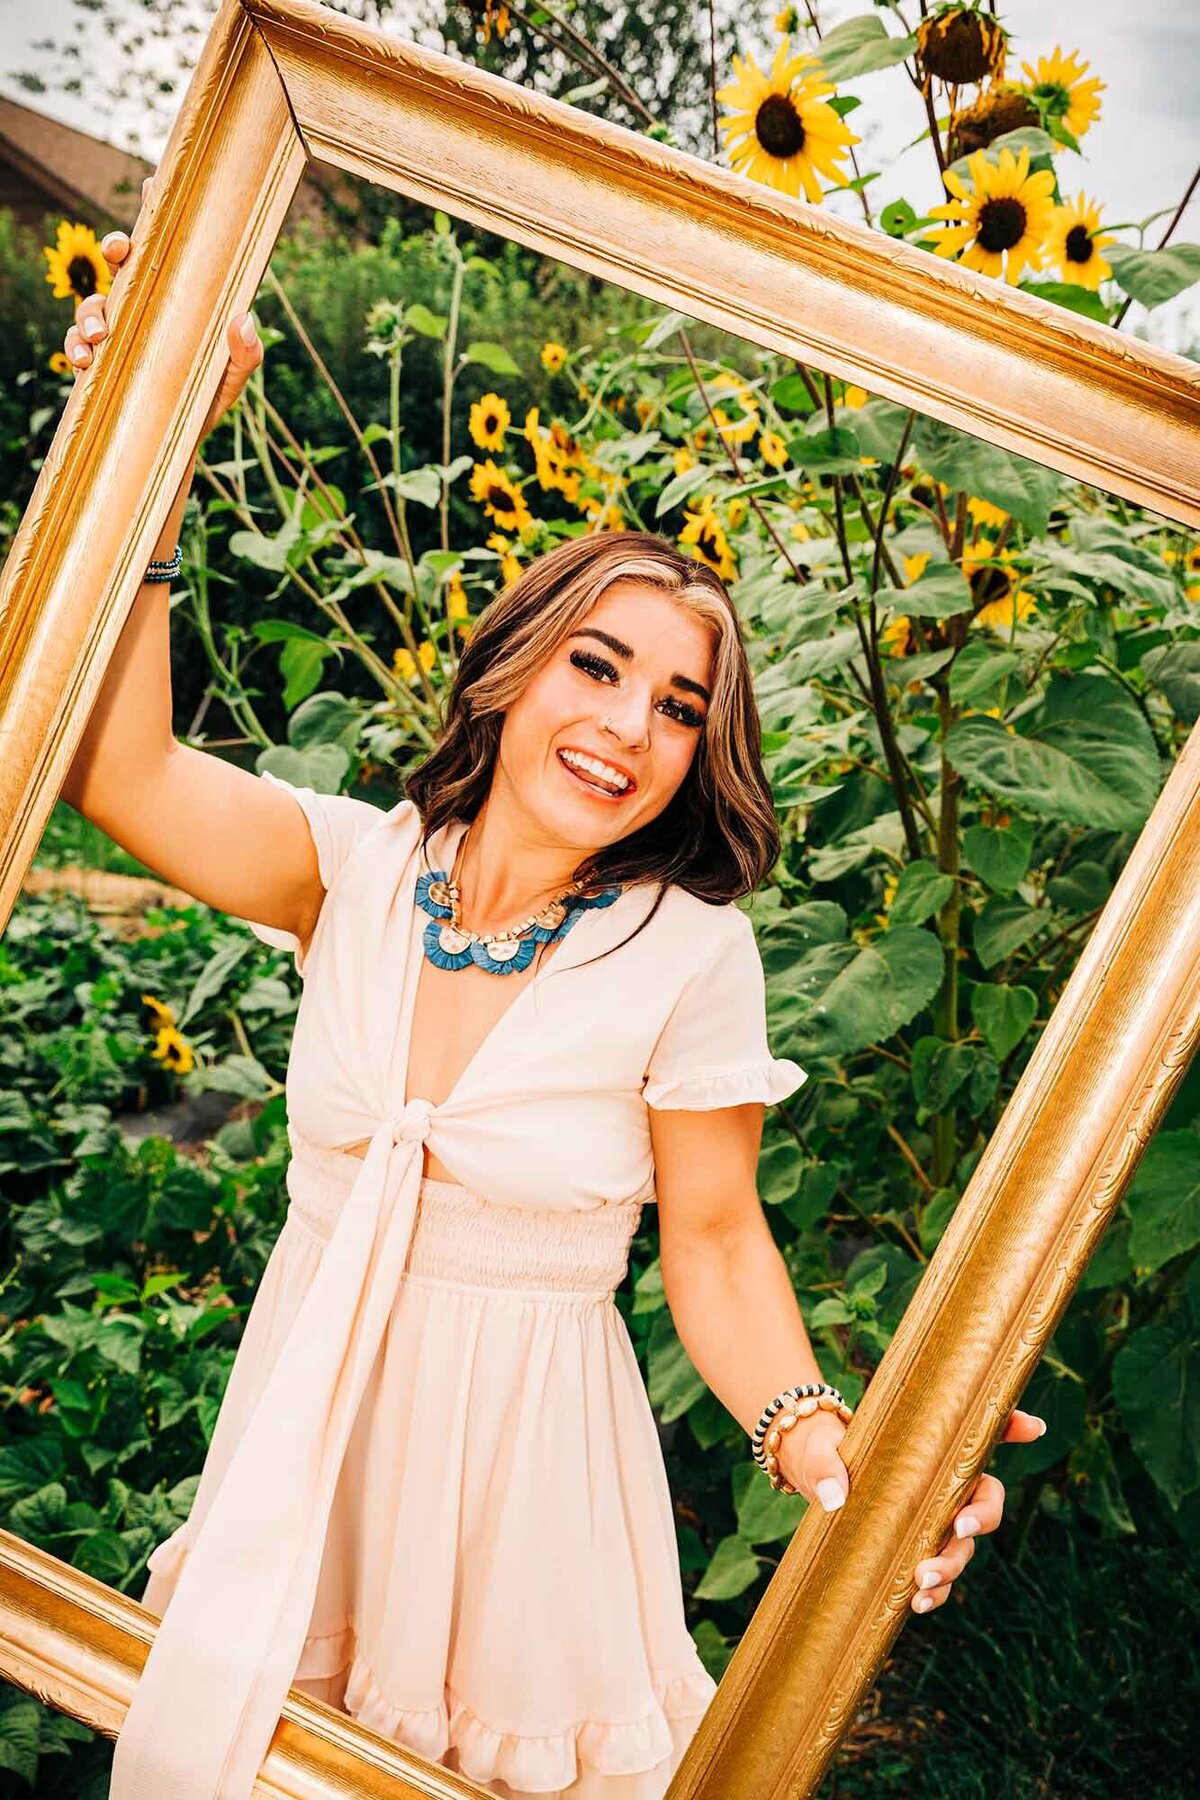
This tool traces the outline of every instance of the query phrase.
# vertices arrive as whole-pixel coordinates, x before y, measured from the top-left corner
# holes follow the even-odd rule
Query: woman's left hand
[[[1003,1512],[1005,1490],[1001,1480],[986,1472],[980,1476],[968,1502],[955,1516],[950,1534],[938,1555],[924,1560],[916,1566],[917,1591],[911,1602],[914,1611],[925,1612],[943,1604],[948,1597],[953,1579],[962,1572],[974,1553],[976,1536],[994,1531],[1000,1524]],[[1032,1442],[1046,1431],[1045,1421],[1035,1415],[1015,1410],[1000,1442]]]
[[[818,1499],[828,1511],[841,1507],[849,1491],[850,1477],[838,1447],[847,1427],[830,1411],[820,1410],[802,1419],[783,1436],[778,1452],[781,1470],[796,1492]],[[922,1560],[915,1569],[916,1590],[911,1602],[913,1610],[923,1613],[946,1602],[953,1579],[961,1573],[974,1553],[976,1536],[997,1530],[1003,1514],[1005,1489],[998,1477],[985,1473],[980,1476],[967,1502],[954,1517],[951,1533],[938,1555]],[[1042,1436],[1047,1426],[1040,1417],[1015,1409],[1000,1442],[1030,1442]]]

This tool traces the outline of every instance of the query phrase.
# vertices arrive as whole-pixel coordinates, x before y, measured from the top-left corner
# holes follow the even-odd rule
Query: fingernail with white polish
[[[932,1606],[933,1602],[931,1597],[923,1595],[915,1599],[913,1603],[915,1610],[922,1612],[927,1612]]]
[[[256,329],[252,313],[248,314],[239,328],[240,334],[244,342],[248,345],[252,345],[256,337]]]
[[[838,1509],[844,1504],[845,1495],[840,1485],[834,1477],[826,1477],[816,1484],[815,1492],[824,1509],[829,1513]]]
[[[927,1570],[920,1577],[919,1586],[922,1590],[940,1585],[942,1578],[936,1570]]]
[[[98,339],[103,334],[104,328],[103,322],[99,319],[94,317],[89,317],[81,324],[80,329],[83,336],[92,341]]]
[[[86,361],[88,357],[88,352],[85,346],[81,345],[75,345],[70,352],[71,359],[77,363],[82,363]]]
[[[1039,1417],[1038,1422],[1040,1428],[1038,1436],[1044,1435],[1048,1428],[1047,1421]]]
[[[955,1533],[960,1539],[977,1534],[980,1529],[979,1520],[970,1514],[964,1514],[957,1517],[955,1521]]]

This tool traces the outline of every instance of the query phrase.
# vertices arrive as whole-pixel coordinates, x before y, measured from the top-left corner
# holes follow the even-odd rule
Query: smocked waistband
[[[641,1219],[642,1203],[558,1210],[497,1204],[459,1184],[426,1176],[420,1179],[417,1212],[404,1273],[417,1279],[496,1290],[598,1298],[610,1296],[626,1274],[629,1245]],[[287,1173],[288,1218],[327,1242],[362,1161],[343,1151],[325,1149],[302,1141],[294,1146]]]

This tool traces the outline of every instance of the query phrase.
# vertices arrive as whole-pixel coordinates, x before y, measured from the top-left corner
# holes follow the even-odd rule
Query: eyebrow
[[[583,628],[570,634],[571,638],[588,636],[599,640],[625,661],[632,661],[635,655],[633,647],[609,633],[598,628]],[[699,695],[708,703],[711,699],[710,692],[705,686],[677,672],[670,677],[671,685]]]

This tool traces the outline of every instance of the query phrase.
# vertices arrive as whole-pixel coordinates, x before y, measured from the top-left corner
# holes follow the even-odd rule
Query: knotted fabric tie
[[[351,1429],[403,1275],[419,1198],[424,1142],[436,1112],[432,1102],[415,1097],[397,1117],[379,1123],[301,1305],[215,1494],[200,1481],[188,1526],[189,1547],[115,1747],[109,1800],[249,1800],[296,1671],[310,1623],[334,1494]]]

